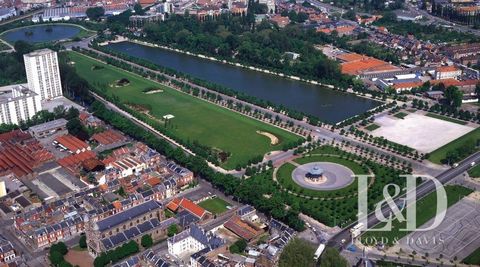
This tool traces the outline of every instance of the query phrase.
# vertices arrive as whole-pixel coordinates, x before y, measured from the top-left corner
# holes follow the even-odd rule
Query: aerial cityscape
[[[0,266],[18,267],[170,267],[343,267],[480,266],[480,0],[471,0],[87,0],[0,0]]]

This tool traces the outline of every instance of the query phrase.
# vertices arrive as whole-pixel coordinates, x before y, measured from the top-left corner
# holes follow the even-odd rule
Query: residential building
[[[28,87],[40,96],[42,100],[52,99],[63,95],[62,90],[59,68],[57,54],[55,51],[48,49],[40,49],[24,55],[24,59],[27,79],[28,83]]]
[[[5,236],[0,235],[0,263],[8,263],[13,261],[16,257],[16,252],[11,242],[4,237]]]
[[[42,108],[40,100],[40,96],[36,93],[28,89],[25,85],[21,84],[22,85],[13,85],[5,86],[0,88],[0,123],[11,124],[18,124],[23,121],[30,119],[38,112],[43,109]]]
[[[0,21],[1,21],[5,20],[9,18],[17,15],[15,8],[0,8]]]
[[[438,67],[435,71],[435,79],[439,80],[446,79],[455,79],[459,76],[462,75],[462,70],[454,66],[440,66],[442,67]]]
[[[168,239],[167,243],[168,247],[168,251],[170,255],[178,256],[188,254],[193,254],[203,250],[207,248],[216,248],[222,245],[224,242],[222,239],[212,234],[207,232],[203,229],[196,225],[192,225],[189,229],[185,230],[178,234]]]

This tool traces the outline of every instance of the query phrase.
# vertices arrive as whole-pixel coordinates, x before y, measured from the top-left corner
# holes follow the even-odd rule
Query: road
[[[460,175],[471,168],[471,163],[480,161],[480,152],[477,152],[464,160],[455,168],[448,169],[436,177],[437,180],[443,184],[445,184],[449,182],[456,177]],[[351,228],[357,224],[355,222],[344,229],[331,239],[329,240],[328,245],[339,249],[343,249],[345,245],[349,244],[351,242],[350,231]],[[435,191],[435,184],[430,180],[419,185],[416,190],[417,201],[422,198],[431,193]],[[375,215],[375,212],[373,212],[368,215],[367,219],[369,228],[372,227],[380,222]],[[391,209],[388,205],[384,205],[381,210],[384,215],[387,216],[391,213]],[[398,197],[395,202],[398,205],[402,204],[400,199],[405,197],[405,194]]]
[[[449,25],[453,30],[464,33],[469,33],[478,36],[480,36],[480,30],[473,29],[472,27],[466,26],[451,22],[442,18],[433,15],[424,10],[418,8],[409,2],[405,3],[405,7],[411,12],[415,14],[419,14],[423,16],[426,20],[420,20],[415,22],[423,25],[427,25],[434,24],[439,26],[444,25]]]
[[[43,7],[42,9],[37,10],[24,14],[25,15],[16,16],[10,19],[0,22],[0,26],[10,23],[15,21],[24,19],[32,16],[36,14],[40,13],[44,11]]]

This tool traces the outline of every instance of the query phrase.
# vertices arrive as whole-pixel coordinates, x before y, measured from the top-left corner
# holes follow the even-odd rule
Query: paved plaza
[[[405,251],[415,251],[420,255],[427,253],[433,258],[439,258],[441,253],[443,258],[448,259],[454,259],[455,255],[459,259],[463,259],[480,246],[480,205],[479,201],[466,197],[458,202],[447,210],[446,216],[441,224],[433,230],[425,231],[417,231],[410,234],[400,240],[398,245]],[[433,223],[433,219],[420,227],[425,228]]]
[[[297,166],[292,173],[292,178],[295,183],[302,187],[315,190],[335,190],[343,188],[349,185],[354,181],[353,172],[348,168],[342,165],[334,163],[326,162],[313,162]],[[323,171],[323,175],[326,180],[320,183],[310,182],[306,176],[314,167],[320,167]]]
[[[446,144],[460,137],[473,130],[474,128],[418,114],[413,113],[406,116],[403,120],[386,114],[375,118],[375,123],[381,127],[371,132],[372,136],[380,137],[382,136],[389,140],[415,149],[423,153],[429,153]]]

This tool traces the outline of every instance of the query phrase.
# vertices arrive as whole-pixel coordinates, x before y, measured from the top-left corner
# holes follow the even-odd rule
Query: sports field
[[[196,141],[201,144],[230,154],[226,161],[221,164],[223,168],[232,169],[240,164],[244,164],[254,157],[272,151],[281,149],[283,144],[298,140],[300,137],[280,129],[204,101],[112,66],[99,62],[75,52],[70,52],[68,55],[79,75],[87,80],[96,89],[106,94],[116,96],[123,102],[148,111],[148,116],[162,123],[163,116],[170,115],[174,116],[168,123],[169,130],[179,139],[192,142]],[[257,132],[269,133],[277,137],[280,143],[272,146],[270,138]],[[119,81],[124,79],[128,81],[120,85]],[[150,93],[143,93],[144,89]]]
[[[216,215],[224,212],[228,210],[227,206],[231,205],[230,204],[222,199],[218,197],[208,199],[201,202],[198,205]]]

